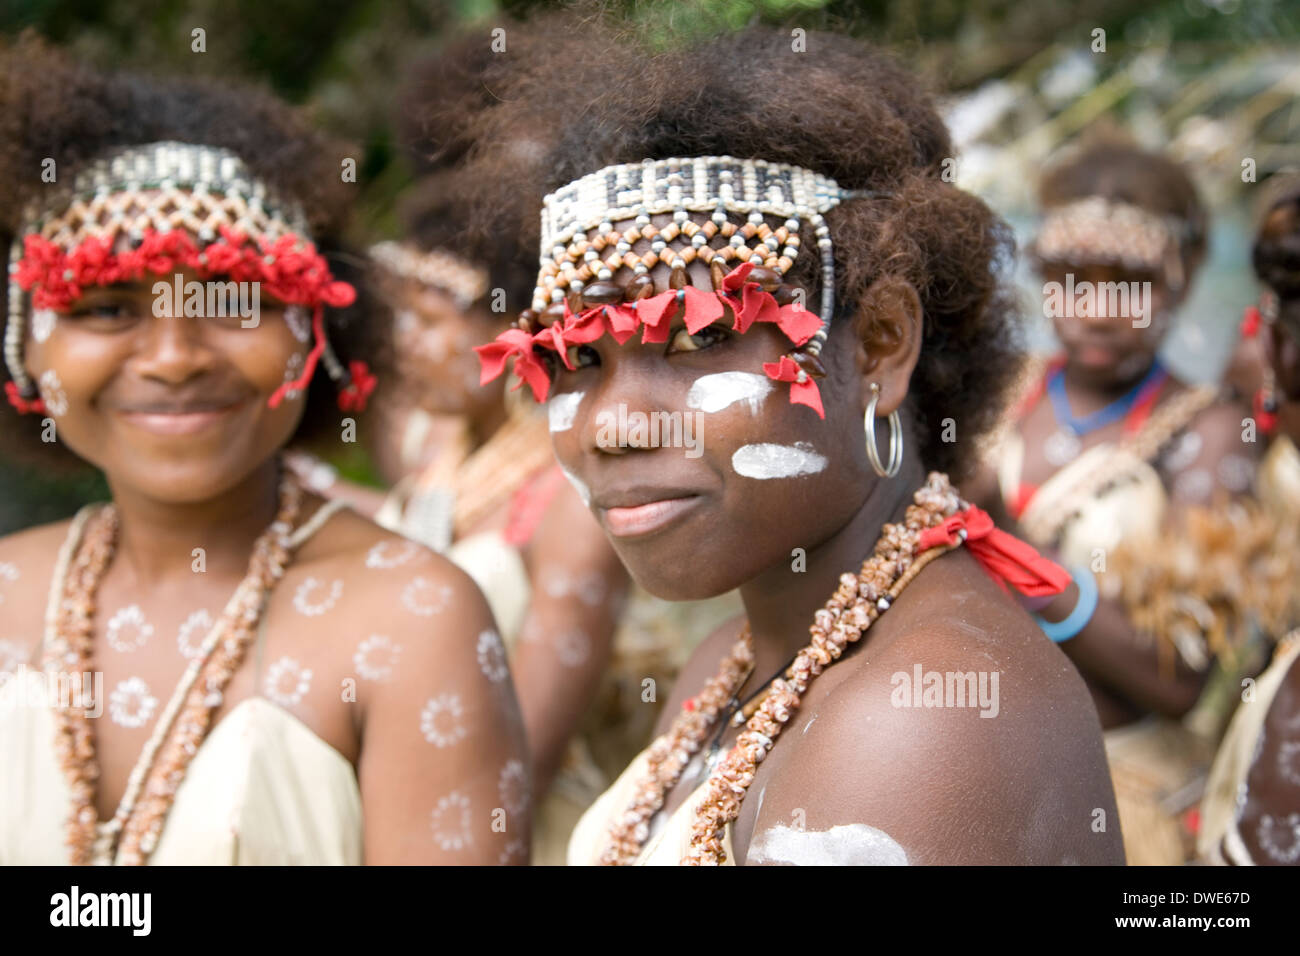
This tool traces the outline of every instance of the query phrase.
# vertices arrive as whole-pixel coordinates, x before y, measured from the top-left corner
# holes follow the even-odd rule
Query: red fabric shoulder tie
[[[1009,584],[1022,594],[1033,597],[1060,594],[1069,584],[1072,578],[1064,568],[1039,554],[1034,548],[1011,535],[996,528],[990,516],[983,510],[973,506],[952,516],[939,525],[922,531],[918,539],[918,552],[942,545],[955,545],[961,543],[961,531],[966,531],[965,544],[972,555],[1003,589]]]

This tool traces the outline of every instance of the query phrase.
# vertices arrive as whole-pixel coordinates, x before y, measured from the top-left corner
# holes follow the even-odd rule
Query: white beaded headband
[[[691,260],[756,261],[781,277],[791,268],[799,250],[798,229],[804,220],[813,226],[822,262],[822,326],[805,350],[816,356],[825,340],[834,307],[834,274],[830,235],[822,215],[845,199],[872,194],[843,189],[831,178],[798,166],[729,156],[703,156],[653,160],[609,166],[579,178],[543,198],[539,281],[534,293],[533,310],[540,311],[572,294],[580,295],[590,281],[609,280],[618,269],[628,267],[641,276],[659,261],[683,270]],[[660,230],[650,224],[651,215],[672,213],[674,222]],[[631,248],[639,239],[651,240],[651,253],[638,256]],[[690,212],[711,212],[711,221],[702,227],[690,220]],[[785,218],[785,224],[774,232],[763,223],[764,215]],[[738,230],[728,220],[728,212],[747,216],[747,224]],[[621,234],[614,231],[612,222],[631,219],[636,225]],[[711,249],[708,241],[720,233],[729,242],[721,249]],[[668,245],[681,236],[690,244],[678,249]]]
[[[120,281],[128,255],[113,252],[118,239],[125,235],[142,255],[147,249],[166,260],[204,267],[213,248],[233,235],[257,242],[263,253],[239,267],[247,274],[259,275],[270,291],[303,300],[290,306],[349,303],[355,294],[350,285],[334,281],[324,260],[311,246],[306,216],[298,203],[286,201],[253,175],[241,158],[229,150],[207,145],[164,141],[115,149],[79,167],[70,177],[28,203],[9,252],[8,318],[4,339],[4,359],[13,383],[5,386],[10,402],[22,409],[36,390],[23,367],[22,354],[25,331],[24,287],[40,286],[32,295],[40,330],[52,326],[51,299],[65,304],[84,285]],[[279,286],[270,244],[283,245],[287,240],[295,252],[309,252],[311,277],[285,276]],[[319,340],[308,360],[313,369],[317,356],[336,383],[348,382],[351,377],[332,352],[317,318],[311,319]],[[170,240],[187,232],[198,239],[199,250],[179,248]],[[33,247],[39,257],[64,263],[44,270],[29,261]],[[93,262],[80,258],[91,246],[100,249]]]
[[[486,294],[489,286],[489,277],[487,271],[446,250],[421,250],[406,243],[385,240],[369,248],[370,258],[383,269],[398,278],[411,280],[447,293],[461,309],[465,309]]]
[[[163,231],[185,228],[203,242],[215,240],[222,225],[246,234],[274,239],[288,232],[307,239],[307,220],[299,205],[283,201],[249,171],[243,160],[229,150],[205,145],[166,141],[119,149],[94,160],[77,170],[68,186],[56,186],[48,196],[28,203],[20,234],[35,233],[67,249],[88,237],[115,238],[120,231],[136,237],[150,227]]]
[[[1177,286],[1181,284],[1181,265],[1175,266],[1171,261],[1191,237],[1192,225],[1177,216],[1163,216],[1135,205],[1111,200],[1100,196],[1090,196],[1047,210],[1031,248],[1039,260],[1061,262],[1082,261],[1112,263],[1129,268],[1155,269],[1172,267]]]

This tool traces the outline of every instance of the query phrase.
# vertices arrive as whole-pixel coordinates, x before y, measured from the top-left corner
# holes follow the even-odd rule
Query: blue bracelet
[[[1035,614],[1034,618],[1047,637],[1054,642],[1061,643],[1074,637],[1088,624],[1096,610],[1099,598],[1099,590],[1095,577],[1087,567],[1075,566],[1070,569],[1071,575],[1079,590],[1077,602],[1070,614],[1063,620],[1054,623],[1046,621],[1041,615]]]

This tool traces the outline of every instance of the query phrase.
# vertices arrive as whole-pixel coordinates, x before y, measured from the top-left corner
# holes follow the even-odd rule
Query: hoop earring
[[[864,417],[864,428],[866,436],[866,451],[873,468],[880,477],[893,478],[900,471],[903,455],[903,437],[900,418],[897,408],[889,414],[890,438],[889,463],[887,467],[882,465],[877,446],[874,425],[876,419],[875,412],[881,393],[880,385],[872,383],[872,396]]]

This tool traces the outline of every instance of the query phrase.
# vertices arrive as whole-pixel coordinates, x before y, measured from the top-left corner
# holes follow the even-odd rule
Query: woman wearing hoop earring
[[[513,367],[540,398],[565,407],[569,427],[552,435],[557,456],[636,581],[661,598],[690,601],[738,588],[747,613],[705,638],[681,673],[653,742],[583,817],[568,848],[570,864],[1122,863],[1117,835],[1093,832],[1094,809],[1114,813],[1097,720],[1076,673],[998,582],[1049,598],[1069,585],[1062,570],[993,528],[986,515],[963,502],[942,471],[964,469],[972,443],[942,443],[934,427],[951,395],[983,407],[1016,364],[1009,335],[1014,318],[989,266],[1002,247],[998,222],[983,204],[945,184],[938,173],[951,145],[937,115],[893,62],[847,38],[818,34],[815,69],[777,32],[758,28],[650,58],[588,25],[535,56],[503,89],[492,127],[563,122],[565,137],[534,155],[488,136],[474,168],[487,211],[519,202],[517,183],[543,183],[538,291],[516,326],[480,352],[488,378]],[[639,435],[611,441],[609,421],[657,421],[691,419],[702,441],[686,450]],[[636,79],[580,67],[612,58],[637,63]],[[877,416],[890,419],[888,461],[874,447]],[[962,674],[971,693],[944,698],[944,677]],[[906,217],[909,241],[890,244],[864,238],[895,234]],[[580,99],[589,106],[577,116],[548,106]],[[928,281],[940,269],[960,271],[960,281]],[[954,787],[929,786],[938,766]]]
[[[864,416],[864,423],[866,435],[866,448],[869,460],[877,475],[887,478],[894,478],[901,468],[903,457],[903,438],[901,421],[897,408],[890,412],[888,418],[890,428],[889,449],[890,463],[886,466],[881,463],[875,435],[876,410],[881,392],[879,384],[874,382],[871,385],[872,396]]]

